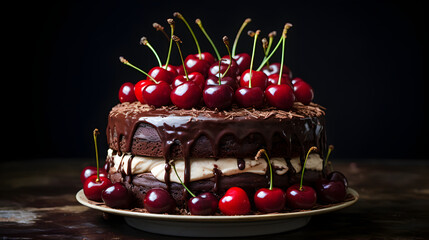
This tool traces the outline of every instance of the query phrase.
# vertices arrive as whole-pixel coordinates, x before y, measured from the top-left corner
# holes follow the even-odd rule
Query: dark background
[[[6,120],[3,131],[7,144],[6,159],[51,158],[73,158],[94,156],[92,130],[97,127],[103,133],[99,139],[100,155],[105,156],[106,147],[105,132],[109,110],[119,102],[117,96],[120,85],[124,82],[136,82],[144,78],[142,74],[125,66],[118,61],[118,56],[123,56],[136,65],[147,71],[158,63],[148,48],[139,45],[140,38],[145,35],[160,55],[161,61],[165,61],[168,44],[163,35],[152,28],[152,22],[159,22],[169,30],[166,21],[176,11],[181,12],[191,24],[204,51],[214,52],[194,22],[195,18],[201,18],[206,29],[216,43],[222,55],[227,54],[220,39],[226,34],[233,41],[236,32],[245,18],[249,17],[253,20],[245,30],[261,29],[264,36],[275,29],[279,34],[287,21],[295,26],[289,31],[286,47],[286,63],[297,77],[301,77],[312,85],[315,91],[315,102],[327,107],[328,142],[336,146],[335,158],[427,158],[426,150],[428,143],[428,97],[426,93],[428,77],[428,8],[423,6],[424,2],[410,1],[261,1],[257,2],[239,1],[202,1],[198,2],[170,1],[96,1],[15,2],[12,6],[5,7],[2,21],[5,43],[3,47],[6,62],[3,66],[4,71],[13,73],[3,77],[4,86],[3,93],[5,110],[1,117]],[[191,36],[182,22],[177,21],[177,34],[182,38],[184,55],[197,52]],[[242,34],[237,51],[251,53],[252,39]],[[172,64],[180,65],[177,49],[173,47]],[[258,47],[255,59],[257,66],[262,59],[262,50]],[[280,61],[278,53],[273,61]],[[7,15],[9,9],[13,12],[12,16]]]

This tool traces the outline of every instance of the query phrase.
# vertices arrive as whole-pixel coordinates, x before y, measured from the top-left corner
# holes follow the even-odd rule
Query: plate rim
[[[349,187],[347,191],[350,194],[354,196],[354,199],[346,202],[340,203],[324,208],[297,212],[277,213],[271,213],[256,215],[247,215],[225,216],[217,216],[181,215],[163,214],[149,213],[135,212],[128,210],[116,209],[104,206],[97,205],[90,202],[89,201],[84,194],[83,189],[79,190],[76,194],[76,200],[81,204],[89,208],[116,215],[127,217],[143,218],[148,219],[170,221],[194,222],[196,221],[200,222],[202,221],[206,222],[221,221],[250,221],[273,220],[301,217],[318,215],[335,211],[351,206],[358,201],[359,195],[357,191]]]

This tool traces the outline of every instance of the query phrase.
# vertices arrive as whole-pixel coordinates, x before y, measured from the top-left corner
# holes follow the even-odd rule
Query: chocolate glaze
[[[326,136],[324,112],[322,107],[313,103],[307,106],[295,102],[293,109],[288,112],[271,108],[259,110],[251,109],[242,109],[234,107],[230,110],[221,112],[204,109],[183,110],[172,107],[153,108],[138,102],[133,103],[123,103],[114,107],[109,115],[107,130],[107,135],[109,146],[119,152],[132,152],[133,141],[142,141],[148,144],[161,144],[162,154],[166,163],[166,173],[165,180],[167,187],[171,185],[169,178],[170,167],[168,161],[178,157],[185,160],[185,166],[184,181],[185,185],[190,183],[190,160],[196,151],[195,146],[205,142],[209,144],[202,147],[210,150],[202,157],[212,157],[216,159],[225,156],[240,158],[253,157],[260,148],[265,148],[272,157],[280,156],[286,159],[299,155],[302,161],[308,149],[312,146],[316,146],[321,156],[325,156],[326,144]],[[223,145],[229,141],[235,147],[230,151]],[[155,129],[156,133],[141,135],[146,129]],[[219,180],[215,180],[214,189],[216,191]],[[215,179],[219,178],[215,169]],[[237,163],[240,169],[240,159]],[[181,153],[180,155],[171,152]]]

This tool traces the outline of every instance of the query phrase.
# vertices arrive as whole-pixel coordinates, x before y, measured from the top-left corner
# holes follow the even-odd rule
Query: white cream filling
[[[243,173],[252,173],[262,175],[266,173],[268,164],[264,158],[254,159],[244,159],[244,170],[239,170],[237,163],[237,159],[233,158],[222,158],[217,160],[208,158],[194,158],[189,162],[191,163],[190,170],[191,168],[190,181],[195,181],[210,178],[214,176],[213,168],[216,168],[222,172],[222,175],[228,176]],[[134,156],[133,159],[131,154],[113,155],[113,149],[108,149],[108,157],[113,158],[114,168],[133,175],[138,174],[151,172],[159,181],[164,181],[165,173],[165,160],[162,158],[138,156]],[[284,158],[272,158],[271,160],[275,172],[279,175],[285,174],[289,169]],[[306,168],[312,170],[321,170],[322,168],[323,161],[318,154],[310,154]],[[183,180],[184,178],[185,160],[175,160],[174,163],[179,176]],[[299,157],[291,159],[291,163],[295,170],[297,172],[301,171]],[[170,181],[180,183],[180,182],[173,170],[170,173]],[[130,165],[129,163],[130,159],[132,159]],[[128,169],[129,165],[131,169]]]

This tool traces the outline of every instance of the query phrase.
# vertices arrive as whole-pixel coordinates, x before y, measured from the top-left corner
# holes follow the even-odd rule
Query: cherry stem
[[[281,61],[280,70],[279,74],[278,85],[281,85],[281,80],[283,73],[284,56],[285,48],[285,37],[282,37],[282,50]]]
[[[172,162],[168,163],[172,166],[175,173],[181,184],[187,191],[192,197],[196,197],[196,195],[191,192],[189,188],[185,185],[179,176],[176,169],[174,161],[170,161]]]
[[[173,12],[173,16],[178,18],[182,20],[185,24],[189,30],[191,34],[192,35],[197,48],[198,54],[200,60],[202,59],[201,54],[201,50],[197,39],[192,29],[184,17],[179,12],[175,12],[174,14]]]
[[[162,68],[162,63],[157,53],[150,43],[148,41],[146,37],[142,37],[140,41],[140,44],[147,46],[153,53],[155,56],[158,62],[160,68],[161,66]]]
[[[283,37],[282,36],[275,47],[268,57],[264,59],[258,68],[257,71],[260,71],[269,60],[274,54],[282,42],[283,41]],[[291,26],[292,28],[292,24],[288,23],[286,23],[283,31],[283,35],[286,36],[287,31]]]
[[[226,70],[223,74],[220,74],[219,79],[219,85],[221,85],[221,80],[227,73],[230,69],[232,62],[232,57],[230,49],[230,45],[229,40],[227,36],[224,36],[223,39],[223,41],[227,49],[229,55],[230,61]],[[220,69],[220,63],[219,65],[219,71]],[[219,60],[219,61],[220,62],[222,59]]]
[[[161,31],[166,38],[168,42],[170,39],[168,35],[164,30],[164,27],[158,23],[156,22],[155,21],[152,25],[156,30],[157,31]]]
[[[155,83],[158,84],[160,83],[156,80],[154,78],[144,71],[130,63],[125,58],[121,56],[120,58],[119,56],[120,61],[126,65],[131,67],[139,71],[145,75],[151,80]]]
[[[300,182],[300,186],[299,190],[302,191],[303,180],[304,176],[304,172],[306,165],[307,160],[309,155],[312,151],[316,151],[317,149],[318,148],[314,146],[312,147],[308,150],[304,163],[304,164],[302,168],[301,178]]]
[[[240,36],[242,32],[249,22],[251,22],[251,18],[247,18],[243,23],[240,28],[239,31],[238,31],[233,44],[232,51],[232,56],[234,57],[235,55],[237,44]]]
[[[269,38],[268,43],[266,47],[265,52],[264,61],[268,56],[268,54],[271,48],[273,41],[274,37],[278,34],[277,33],[276,31],[272,31],[272,32],[268,34]],[[269,67],[269,61],[266,61],[266,66]]]
[[[212,40],[208,34],[205,30],[200,19],[196,19],[195,21],[196,23],[199,27],[209,42],[213,48],[215,52],[218,59],[219,61],[221,58],[221,57],[218,51],[218,50]]]
[[[178,36],[174,35],[172,36],[172,40],[176,42],[177,47],[181,58],[182,64],[184,71],[187,81],[189,81],[188,73],[187,72],[184,61],[180,46],[179,42],[180,43],[182,43],[182,42]]]
[[[267,160],[269,167],[270,177],[270,181],[269,190],[272,190],[273,188],[273,174],[272,167],[269,156],[268,155],[265,149],[260,149],[257,154],[256,156],[257,160],[256,158],[257,161],[259,157],[263,152]]]
[[[327,157],[326,155],[324,163],[323,168],[326,168],[328,161],[329,158],[332,151],[333,151],[334,147],[333,145],[329,145],[328,150]]]
[[[251,59],[250,68],[249,75],[250,73],[249,84],[249,88],[253,87],[251,85],[252,73],[253,63],[255,52],[257,39],[259,34],[260,34],[260,30],[257,30],[257,31],[253,33],[254,32],[249,31],[249,33],[248,34],[252,36],[253,38],[254,36],[254,41],[253,46]]]
[[[96,182],[99,182],[100,181],[99,172],[99,160],[98,153],[97,140],[97,136],[100,134],[98,129],[96,129],[98,128],[94,129],[93,134],[95,150],[96,158],[97,174]]]
[[[170,42],[169,47],[168,53],[165,66],[165,69],[169,68],[168,67],[169,62],[171,54],[172,44],[173,40],[172,39],[173,34],[174,36],[175,23],[173,19],[167,19],[168,24],[170,25],[171,31],[171,35],[169,39]]]

